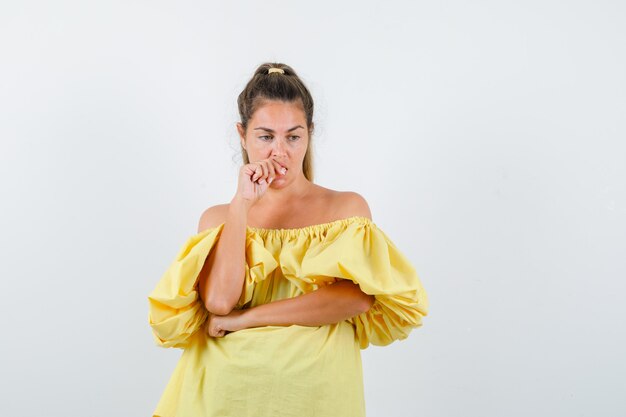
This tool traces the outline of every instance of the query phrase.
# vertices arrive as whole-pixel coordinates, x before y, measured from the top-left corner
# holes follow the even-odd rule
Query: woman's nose
[[[273,156],[284,157],[286,154],[282,146],[275,146],[272,151],[272,154]]]

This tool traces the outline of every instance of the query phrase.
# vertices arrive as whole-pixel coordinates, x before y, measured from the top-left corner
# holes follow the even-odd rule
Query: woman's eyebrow
[[[274,130],[269,128],[263,127],[258,127],[253,129],[254,130],[256,130],[261,129],[272,133],[276,132]],[[301,125],[297,125],[287,130],[287,132],[289,132],[297,129],[300,128],[304,129]]]

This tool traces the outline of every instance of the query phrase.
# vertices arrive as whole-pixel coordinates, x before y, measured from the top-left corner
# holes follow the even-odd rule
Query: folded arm
[[[246,327],[256,327],[274,325],[283,325],[288,326],[293,324],[305,326],[317,326],[336,323],[350,318],[369,310],[374,301],[374,296],[365,294],[358,285],[349,280],[342,280],[320,288],[312,292],[295,297],[276,301],[261,305],[245,310],[242,315]]]

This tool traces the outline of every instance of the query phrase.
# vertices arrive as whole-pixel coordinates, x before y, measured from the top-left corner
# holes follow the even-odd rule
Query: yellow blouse
[[[236,309],[243,309],[307,293],[344,278],[358,284],[363,292],[375,296],[375,302],[368,311],[341,322],[322,326],[267,326],[244,329],[218,337],[210,337],[203,326],[209,315],[198,295],[197,278],[206,258],[218,240],[224,224],[203,231],[189,238],[149,296],[149,322],[157,346],[181,348],[183,353],[153,414],[160,417],[251,416],[323,416],[364,417],[365,411],[360,350],[372,344],[382,346],[407,338],[411,330],[422,325],[422,317],[428,313],[428,297],[413,266],[388,237],[372,220],[360,215],[295,229],[271,229],[247,227],[245,281]]]

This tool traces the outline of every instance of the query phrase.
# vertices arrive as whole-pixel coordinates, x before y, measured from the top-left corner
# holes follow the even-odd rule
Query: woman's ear
[[[236,125],[237,130],[240,138],[240,143],[241,147],[245,149],[245,131],[242,124],[239,121]]]

